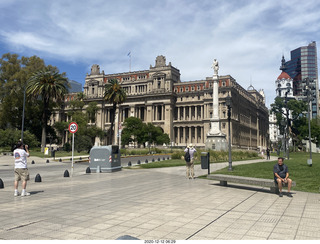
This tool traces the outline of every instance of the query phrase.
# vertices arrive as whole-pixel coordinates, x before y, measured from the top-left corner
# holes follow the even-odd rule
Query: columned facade
[[[205,147],[206,135],[210,130],[210,120],[213,114],[212,98],[212,90],[213,82],[212,77],[201,80],[184,82],[180,82],[180,71],[169,63],[167,66],[165,56],[157,56],[155,66],[150,65],[150,70],[113,74],[104,74],[96,64],[92,66],[91,74],[87,74],[85,79],[84,92],[86,102],[94,101],[98,103],[99,110],[97,114],[96,125],[106,131],[111,127],[110,114],[112,106],[103,99],[105,85],[109,79],[117,78],[127,94],[127,101],[119,107],[119,125],[128,117],[136,117],[147,123],[151,123],[162,128],[163,132],[168,134],[173,145],[183,147],[190,143],[200,147]],[[245,90],[229,75],[219,77],[218,85],[219,97],[218,111],[221,123],[221,132],[228,136],[227,109],[225,101],[228,94],[232,97],[231,139],[233,148],[251,149],[266,148],[267,144],[268,122],[268,111],[260,93],[255,90]],[[69,109],[67,101],[72,100],[71,94],[66,99],[65,114]],[[96,143],[105,146],[106,140]],[[61,120],[64,116],[60,116]]]

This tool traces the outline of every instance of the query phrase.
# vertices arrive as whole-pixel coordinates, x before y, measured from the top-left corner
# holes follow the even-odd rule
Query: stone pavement
[[[121,236],[127,235],[144,240],[247,240],[251,239],[262,240],[315,240],[320,239],[320,194],[293,191],[293,198],[283,197],[269,193],[269,189],[258,187],[241,185],[219,186],[218,182],[200,179],[191,180],[185,179],[185,167],[179,167],[156,169],[124,169],[120,172],[110,173],[97,173],[85,174],[86,165],[76,164],[74,177],[65,178],[60,175],[43,178],[43,182],[36,184],[32,178],[28,185],[28,190],[32,196],[24,197],[13,197],[13,186],[6,182],[4,189],[0,189],[0,240],[39,240],[50,240],[54,239],[63,240],[95,240],[99,239],[114,240]],[[196,165],[196,176],[208,173]],[[226,166],[228,163],[212,164],[212,170]],[[234,165],[248,162],[233,162]]]

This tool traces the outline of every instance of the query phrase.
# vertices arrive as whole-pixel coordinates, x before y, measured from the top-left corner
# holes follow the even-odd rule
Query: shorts
[[[15,174],[15,181],[20,181],[20,180],[24,181],[28,181],[30,179],[29,176],[29,172],[27,168],[17,168],[14,170]]]

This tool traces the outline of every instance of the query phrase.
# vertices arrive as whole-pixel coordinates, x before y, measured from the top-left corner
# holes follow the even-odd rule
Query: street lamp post
[[[24,129],[24,124],[25,108],[26,92],[26,84],[24,87],[24,93],[23,106],[22,119],[21,134],[21,141],[23,144]]]
[[[289,114],[289,110],[287,105],[287,101],[288,93],[290,92],[290,88],[288,88],[287,92],[285,94],[285,100],[286,116],[286,133],[285,142],[286,142],[285,144],[286,156],[289,161],[289,159],[289,130],[290,123]]]
[[[228,143],[229,159],[229,166],[228,171],[232,171],[232,163],[231,146],[231,130],[230,126],[231,116],[231,98],[228,93],[228,96],[226,98],[226,104],[228,109],[227,113],[228,119]]]
[[[148,146],[149,150],[149,154],[151,154],[150,149],[151,133],[152,132],[148,132],[149,139]]]
[[[309,147],[310,157],[307,161],[307,162],[309,166],[312,166],[312,156],[311,133],[311,122],[310,124],[311,116],[310,106],[311,96],[311,87],[309,78],[306,78],[305,80],[306,84],[305,89],[307,98],[308,116],[308,121],[309,139]]]

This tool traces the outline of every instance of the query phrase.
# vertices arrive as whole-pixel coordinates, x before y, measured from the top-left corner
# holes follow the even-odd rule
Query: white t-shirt
[[[19,149],[15,149],[13,153],[15,160],[15,168],[27,168],[27,157],[30,155],[23,149],[17,148]]]

